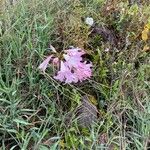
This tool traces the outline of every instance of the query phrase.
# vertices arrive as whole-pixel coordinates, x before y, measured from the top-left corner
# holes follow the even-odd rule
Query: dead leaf
[[[142,31],[142,39],[143,41],[147,41],[148,37],[148,34],[149,30],[145,29]]]
[[[64,140],[60,140],[59,144],[62,149],[66,148],[65,147],[65,145]]]
[[[148,23],[144,26],[144,29],[148,29],[149,31],[150,27],[150,22]]]
[[[143,49],[144,52],[146,52],[150,50],[150,47],[147,45],[145,45]]]
[[[97,120],[97,115],[98,111],[96,106],[92,104],[87,96],[83,96],[81,102],[80,106],[77,108],[76,115],[77,113],[78,122],[81,126],[85,127],[89,127],[91,124]]]
[[[142,32],[142,40],[147,41],[150,28],[150,23],[148,23],[144,26],[144,30]]]
[[[94,96],[91,95],[87,97],[89,98],[89,99],[92,104],[96,106],[98,105],[98,103]]]
[[[96,34],[101,36],[104,41],[108,41],[111,45],[117,46],[118,40],[114,31],[107,28],[106,26],[104,27],[100,26],[102,27],[95,27],[97,26],[93,27],[93,29],[91,33],[91,34],[96,35]]]

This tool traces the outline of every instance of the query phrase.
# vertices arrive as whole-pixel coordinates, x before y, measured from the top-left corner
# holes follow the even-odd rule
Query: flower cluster
[[[92,63],[88,63],[85,61],[83,61],[82,55],[85,54],[84,50],[83,50],[79,48],[74,48],[72,49],[64,50],[64,52],[63,56],[64,60],[59,60],[59,58],[55,57],[53,60],[53,55],[48,56],[39,67],[42,71],[45,71],[50,60],[52,60],[52,63],[58,66],[60,63],[60,69],[54,77],[54,79],[58,80],[62,82],[69,83],[77,83],[78,81],[82,82],[81,81],[85,80],[90,77],[91,77],[92,73],[91,66],[92,68]]]

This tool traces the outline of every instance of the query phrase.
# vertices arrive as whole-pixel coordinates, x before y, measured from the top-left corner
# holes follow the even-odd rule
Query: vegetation
[[[135,150],[146,150],[150,148],[150,57],[149,53],[150,49],[150,2],[143,1],[130,3],[126,0],[107,1],[103,0],[19,0],[14,3],[5,2],[1,0],[1,11],[0,32],[0,93],[0,149],[5,150],[35,150],[80,149],[87,150],[96,149],[101,150],[105,149],[112,150]],[[90,79],[80,83],[72,84],[66,84],[58,82],[53,79],[53,68],[49,67],[45,74],[41,73],[38,68],[39,64],[51,53],[49,46],[51,43],[57,51],[61,51],[71,46],[84,48],[88,55],[84,57],[93,62],[93,75]],[[86,17],[92,17],[96,23],[93,28],[85,24]]]

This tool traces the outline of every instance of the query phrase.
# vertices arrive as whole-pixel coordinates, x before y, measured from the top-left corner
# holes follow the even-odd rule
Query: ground
[[[0,149],[5,150],[40,150],[75,149],[92,150],[90,149],[107,150],[146,150],[150,148],[150,54],[150,2],[142,1],[114,0],[47,0],[21,0],[9,2],[10,1],[1,0],[0,15],[1,15],[0,26],[0,111]],[[50,43],[59,52],[72,46],[81,48],[85,50],[87,54],[84,59],[93,62],[92,77],[85,81],[74,84],[68,84],[62,83],[53,79],[53,68],[50,64],[45,74],[41,72],[38,67],[45,57],[51,54]],[[87,17],[92,17],[95,24],[91,27],[84,22]]]

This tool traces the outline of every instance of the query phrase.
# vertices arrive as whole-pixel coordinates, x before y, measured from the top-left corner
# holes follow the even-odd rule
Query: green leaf
[[[40,145],[39,148],[39,150],[49,150],[46,146],[42,145]]]
[[[19,124],[27,125],[31,125],[32,124],[25,121],[26,120],[18,119],[14,119],[13,121]]]

